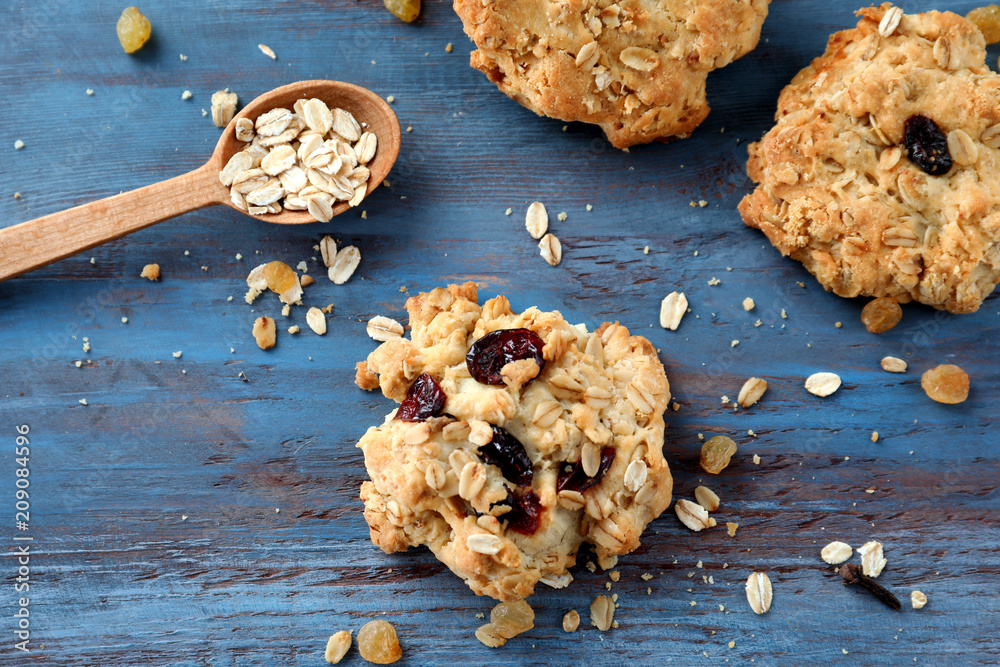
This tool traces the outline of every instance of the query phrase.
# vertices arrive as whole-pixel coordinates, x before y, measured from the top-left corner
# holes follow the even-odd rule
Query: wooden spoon
[[[226,127],[209,161],[198,169],[177,177],[0,230],[0,281],[20,275],[175,216],[219,204],[238,210],[231,202],[229,189],[220,182],[219,174],[230,158],[245,145],[235,138],[235,125],[238,119],[246,117],[253,119],[274,108],[292,108],[297,99],[319,98],[332,108],[337,107],[347,110],[377,136],[377,151],[368,166],[370,173],[366,194],[370,195],[388,174],[398,155],[401,137],[398,120],[388,104],[380,97],[367,89],[348,83],[324,80],[311,80],[290,84],[261,95],[245,106]],[[252,216],[276,224],[305,224],[317,221],[305,210]],[[335,216],[349,209],[348,202],[341,202],[332,207]]]

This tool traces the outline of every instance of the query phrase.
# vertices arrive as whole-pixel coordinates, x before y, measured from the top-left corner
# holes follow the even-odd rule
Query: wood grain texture
[[[384,614],[400,631],[406,665],[488,664],[853,665],[986,665],[1000,662],[1000,566],[997,296],[974,315],[953,316],[907,305],[902,325],[881,337],[866,333],[858,321],[863,301],[837,299],[742,224],[734,207],[750,186],[744,172],[747,143],[767,131],[780,87],[822,50],[830,31],[855,24],[853,4],[815,0],[775,0],[758,50],[708,78],[712,115],[688,140],[618,152],[592,127],[540,118],[505,98],[466,61],[470,46],[447,2],[428,2],[418,23],[403,26],[374,0],[145,2],[154,40],[134,58],[123,55],[112,30],[121,5],[106,2],[0,0],[3,16],[0,110],[11,128],[0,150],[0,225],[7,226],[192,171],[208,159],[220,133],[201,113],[213,91],[229,86],[244,100],[291,81],[324,78],[350,81],[389,96],[404,128],[401,155],[388,181],[362,208],[328,223],[278,228],[219,207],[188,214],[0,285],[0,496],[7,498],[0,577],[13,584],[14,424],[31,425],[32,649],[27,655],[12,650],[14,592],[0,595],[0,665],[320,665],[327,636]],[[680,498],[704,482],[723,498],[717,518],[742,525],[734,539],[721,529],[691,534],[670,511],[651,525],[638,552],[620,560],[618,629],[602,635],[588,625],[586,608],[609,579],[579,566],[571,588],[536,594],[537,628],[495,651],[472,637],[493,601],[476,597],[424,549],[387,557],[370,543],[357,492],[365,474],[357,438],[391,408],[388,401],[353,387],[353,364],[374,349],[363,324],[375,313],[405,319],[404,295],[466,278],[480,281],[482,298],[503,292],[517,309],[537,305],[590,325],[617,319],[659,347],[681,410],[668,414],[665,450]],[[286,334],[285,326],[305,323],[301,308],[285,323],[274,295],[244,305],[245,276],[254,265],[271,259],[307,263],[319,281],[306,292],[307,305],[335,304],[327,336]],[[914,587],[928,593],[928,607],[895,613],[840,583],[818,554],[832,540],[884,542],[889,565],[879,580],[906,599]],[[944,362],[958,363],[973,377],[970,399],[957,407],[931,403],[918,386],[921,371]],[[313,245],[324,233],[361,248],[362,265],[343,287],[326,280]],[[565,252],[559,268],[545,264],[523,226],[523,212],[533,200],[545,201]],[[733,466],[711,479],[698,469],[699,434],[730,433],[741,445]],[[746,605],[742,584],[753,569],[769,572],[775,589],[772,611],[758,618]],[[659,301],[672,290],[685,290],[693,309],[675,333],[657,326]],[[771,384],[758,406],[736,412],[721,406],[753,374]],[[838,372],[845,386],[826,400],[804,393],[803,378],[821,369]],[[261,353],[250,336],[251,322],[264,313],[281,323],[277,348]],[[886,353],[907,359],[911,371],[891,376],[877,366]],[[585,616],[579,633],[565,635],[559,620],[572,607]],[[149,261],[161,264],[162,281],[150,284],[138,274]],[[934,8],[930,1],[901,2],[907,12]],[[256,50],[262,40],[279,54],[273,62]],[[948,7],[964,13],[979,2],[955,0]],[[758,305],[748,314],[740,304],[749,295]]]

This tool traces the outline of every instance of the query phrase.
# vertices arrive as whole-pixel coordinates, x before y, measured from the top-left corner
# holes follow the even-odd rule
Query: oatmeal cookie
[[[361,492],[372,541],[389,554],[423,543],[476,593],[507,601],[530,596],[538,580],[555,587],[568,585],[578,549],[583,542],[592,543],[600,560],[634,551],[644,527],[671,503],[672,478],[662,452],[665,409],[671,394],[665,372],[650,342],[616,323],[606,323],[590,334],[584,325],[569,325],[558,312],[545,312],[533,307],[517,314],[503,295],[478,306],[476,285],[472,282],[420,294],[407,300],[412,337],[386,341],[358,365],[358,384],[363,388],[381,387],[383,394],[402,403],[380,426],[370,428],[359,443],[371,481],[363,482]]]
[[[657,3],[631,0],[454,0],[454,7],[476,47],[469,64],[485,73],[506,95],[539,114],[570,121],[582,121],[600,125],[613,145],[620,148],[672,136],[687,137],[710,112],[704,92],[708,72],[723,67],[756,47],[770,0],[663,0]]]
[[[825,53],[800,72],[780,95],[775,127],[749,149],[748,174],[759,185],[738,207],[747,225],[761,230],[782,253],[801,261],[825,288],[841,296],[890,296],[901,302],[917,301],[956,313],[975,312],[1000,280],[1000,77],[986,68],[984,37],[973,24],[952,12],[903,15],[889,4],[860,10],[858,27],[832,35]]]

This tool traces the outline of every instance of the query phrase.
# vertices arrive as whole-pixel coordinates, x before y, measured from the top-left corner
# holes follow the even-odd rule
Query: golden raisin
[[[392,664],[401,658],[402,652],[395,629],[389,622],[380,619],[371,621],[364,625],[358,633],[357,640],[360,654],[366,661],[377,664]]]
[[[420,0],[384,0],[385,7],[394,15],[405,22],[413,22],[418,17],[421,8],[421,4]]]
[[[962,403],[967,399],[970,387],[970,380],[968,374],[958,366],[945,363],[927,371],[921,377],[921,385],[928,397],[937,402],[948,404]]]
[[[987,6],[976,8],[972,10],[967,14],[966,18],[975,25],[982,33],[988,45],[1000,42],[1000,6],[992,4]]]
[[[519,601],[501,603],[494,607],[490,614],[491,622],[495,629],[495,634],[507,639],[512,638],[534,627],[534,612],[525,600],[517,600]]]
[[[131,54],[140,49],[148,40],[151,34],[151,25],[148,19],[134,6],[130,6],[123,11],[116,24],[116,33],[125,52]]]
[[[895,299],[888,297],[879,297],[866,304],[861,313],[861,319],[867,330],[872,333],[883,333],[890,330],[896,326],[902,318],[902,309]]]
[[[700,465],[707,472],[714,474],[718,474],[728,466],[732,456],[737,452],[737,444],[730,438],[724,435],[720,435],[711,438],[703,444],[701,451]]]
[[[265,266],[264,275],[268,288],[277,293],[281,294],[294,287],[296,278],[293,270],[285,263],[278,261],[272,261]]]

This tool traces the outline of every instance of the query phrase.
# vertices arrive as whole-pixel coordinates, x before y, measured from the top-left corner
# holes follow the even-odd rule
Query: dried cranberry
[[[538,496],[532,489],[520,496],[510,493],[505,503],[511,506],[511,511],[502,515],[501,519],[508,521],[508,528],[524,535],[533,535],[538,529],[543,509]]]
[[[611,447],[606,447],[601,450],[601,459],[599,469],[593,477],[588,477],[584,471],[581,462],[571,463],[564,463],[561,467],[557,479],[557,491],[568,490],[581,492],[599,483],[615,459],[615,449]]]
[[[396,413],[395,419],[413,422],[424,421],[432,417],[442,415],[446,399],[446,395],[436,380],[429,374],[423,372],[414,382],[408,390],[405,398]]]
[[[494,385],[503,385],[501,370],[507,363],[525,359],[534,359],[541,369],[544,365],[542,353],[544,343],[538,335],[527,329],[510,329],[506,330],[497,330],[487,334],[473,344],[466,357],[468,367],[473,377],[480,383]]]
[[[479,448],[479,454],[487,462],[495,465],[500,468],[504,478],[520,486],[530,486],[533,479],[532,463],[523,446],[517,439],[504,429],[494,425],[492,440],[486,445]]]
[[[909,154],[909,158],[926,173],[935,176],[945,175],[951,168],[953,163],[949,150],[946,136],[934,121],[928,117],[921,115],[915,115],[906,120],[904,132],[904,142]]]

